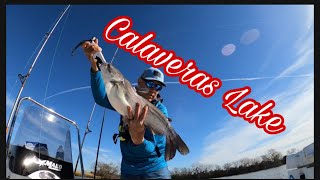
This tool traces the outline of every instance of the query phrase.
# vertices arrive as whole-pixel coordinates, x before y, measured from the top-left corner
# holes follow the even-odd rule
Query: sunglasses
[[[154,88],[155,88],[156,91],[160,91],[162,89],[162,85],[154,83],[153,81],[149,81],[145,80],[145,83],[146,85],[149,89]]]

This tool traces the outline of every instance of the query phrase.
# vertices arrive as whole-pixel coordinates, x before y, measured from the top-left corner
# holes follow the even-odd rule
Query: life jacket
[[[116,145],[118,137],[120,140],[121,141],[127,143],[131,138],[131,137],[128,130],[128,125],[124,126],[123,127],[123,123],[122,119],[123,117],[121,114],[120,119],[120,121],[118,129],[119,133],[115,133],[113,136],[113,140]],[[158,100],[154,100],[151,102],[154,106],[155,105],[158,103],[159,100],[162,104],[163,100],[158,94],[157,99]],[[159,158],[161,155],[161,154],[157,145],[155,145],[155,149],[158,156]],[[173,121],[169,118],[167,119],[171,122]]]
[[[117,141],[117,137],[118,139],[119,137],[120,141],[126,142],[131,139],[128,129],[128,128],[127,124],[126,126],[123,126],[123,122],[122,120],[123,116],[121,114],[120,118],[120,122],[118,128],[118,133],[119,131],[118,135],[116,132],[113,136],[113,140],[116,145]]]

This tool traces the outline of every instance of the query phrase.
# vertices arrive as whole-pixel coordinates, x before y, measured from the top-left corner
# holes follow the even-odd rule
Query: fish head
[[[100,67],[102,75],[106,89],[106,93],[109,95],[112,95],[111,90],[113,90],[113,97],[114,95],[114,91],[117,91],[117,95],[119,93],[124,93],[125,90],[124,85],[125,79],[121,72],[119,70],[109,63],[104,63],[100,65]]]
[[[103,79],[107,88],[107,90],[111,90],[114,86],[120,86],[118,85],[125,86],[125,78],[121,72],[115,67],[112,64],[108,63],[103,63],[100,67],[102,74]]]
[[[112,82],[122,82],[124,81],[124,77],[120,71],[111,64],[109,63],[103,63],[102,66],[101,70],[103,74],[106,78],[107,81]]]

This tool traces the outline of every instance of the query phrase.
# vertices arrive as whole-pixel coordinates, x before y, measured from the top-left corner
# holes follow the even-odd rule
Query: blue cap
[[[156,68],[151,67],[147,69],[142,73],[141,78],[143,79],[150,80],[154,80],[159,82],[164,86],[166,86],[164,82],[164,74],[161,72],[162,71]]]

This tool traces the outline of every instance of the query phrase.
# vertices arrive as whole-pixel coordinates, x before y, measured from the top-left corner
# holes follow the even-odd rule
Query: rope
[[[52,61],[50,68],[50,69],[47,81],[45,92],[44,102],[43,104],[45,105],[47,93],[48,88],[49,84],[49,82],[51,75],[53,65],[55,60],[55,56],[59,45],[60,43],[61,37],[66,23],[70,13],[71,9],[71,7],[68,13],[64,23],[62,27],[61,33],[60,33],[58,41],[56,46],[55,49]]]
[[[119,48],[118,46],[117,48],[110,63],[111,65],[113,61]]]

